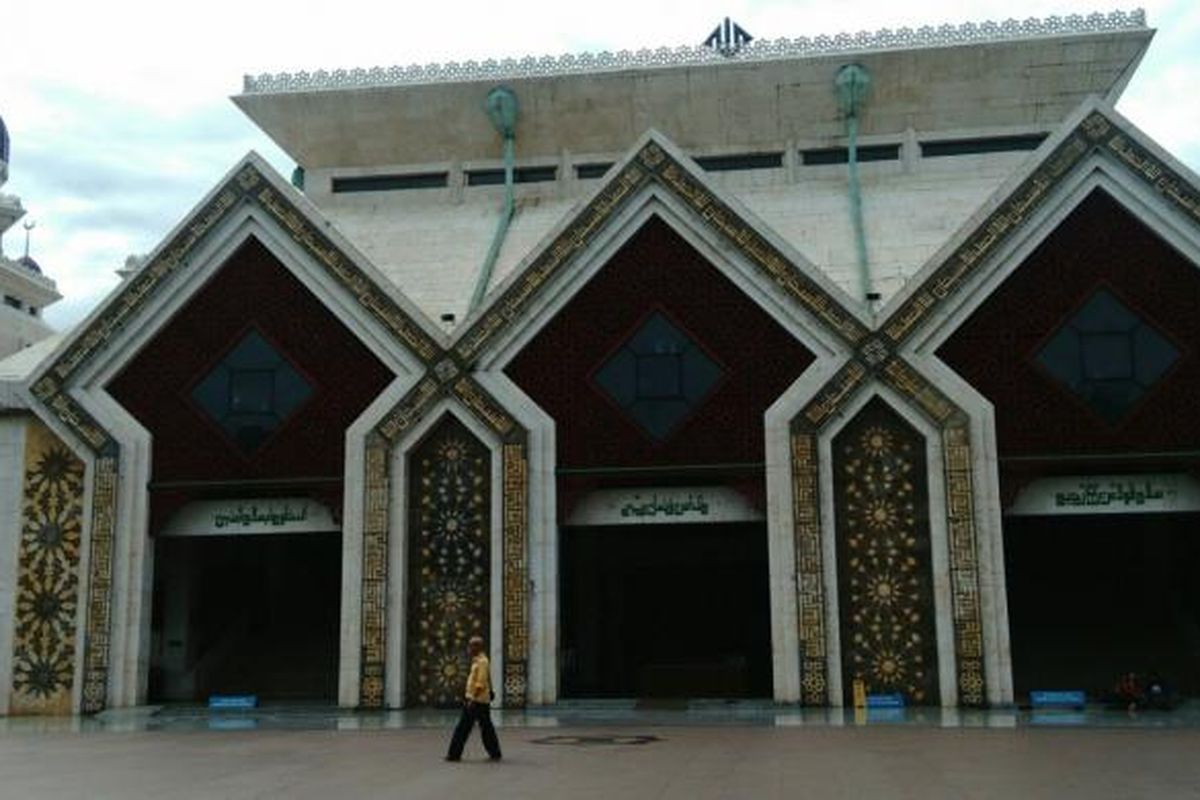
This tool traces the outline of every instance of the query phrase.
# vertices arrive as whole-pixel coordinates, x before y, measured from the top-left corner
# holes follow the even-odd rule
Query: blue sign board
[[[211,695],[208,702],[209,709],[233,709],[242,710],[257,708],[257,695]]]
[[[905,704],[903,695],[899,693],[892,693],[888,694],[869,694],[866,699],[868,708],[886,709],[887,708],[904,708]]]
[[[1030,691],[1030,703],[1033,708],[1083,708],[1086,704],[1086,693],[1081,690],[1055,690],[1051,691]]]

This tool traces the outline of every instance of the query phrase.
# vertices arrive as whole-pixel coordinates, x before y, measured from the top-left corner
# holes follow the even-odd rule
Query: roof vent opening
[[[368,175],[349,177],[336,177],[332,179],[331,189],[333,193],[369,192],[444,188],[448,186],[448,172],[423,172],[421,173]]]
[[[1026,151],[1036,150],[1047,137],[1045,133],[948,140],[924,141],[920,143],[922,157],[940,157]]]
[[[576,175],[578,179],[596,179],[604,176],[612,167],[614,162],[594,162],[592,163],[582,163],[575,166]]]
[[[806,166],[817,166],[839,164],[846,164],[849,160],[849,149],[844,147],[801,150],[801,162]],[[857,160],[861,162],[884,161],[896,161],[900,159],[900,144],[883,144],[877,145],[858,146],[857,151]]]
[[[723,172],[783,168],[783,152],[768,152],[766,153],[745,153],[715,156],[701,156],[694,159],[700,167],[709,172]]]
[[[513,183],[531,183],[552,182],[557,179],[557,166],[535,166],[514,168]],[[466,171],[466,186],[476,186],[504,185],[505,180],[505,169],[483,169]]]

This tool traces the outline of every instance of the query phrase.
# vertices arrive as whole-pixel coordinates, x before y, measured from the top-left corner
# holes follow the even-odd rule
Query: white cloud
[[[72,325],[117,282],[114,272],[128,253],[149,251],[233,163],[249,149],[258,149],[286,175],[292,163],[226,100],[240,90],[243,73],[397,64],[670,45],[699,41],[726,14],[763,38],[1097,11],[1094,1],[927,0],[917,5],[861,0],[838,2],[759,0],[617,0],[589,5],[538,0],[385,5],[359,0],[307,4],[213,0],[199,6],[129,0],[85,4],[69,0],[43,0],[4,8],[3,47],[0,51],[0,109],[14,138],[14,159],[7,191],[19,194],[35,221],[34,253],[67,298],[47,312],[54,325]],[[1194,102],[1193,89],[1200,81],[1200,6],[1185,0],[1152,0],[1146,4],[1150,23],[1160,30],[1120,108],[1193,168],[1200,165],[1200,103]]]

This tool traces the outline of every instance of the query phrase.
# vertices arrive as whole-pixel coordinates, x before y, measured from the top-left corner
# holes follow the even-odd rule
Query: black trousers
[[[458,760],[461,756],[468,738],[475,723],[479,722],[483,744],[489,756],[494,759],[502,757],[499,741],[494,727],[490,717],[490,705],[479,703],[464,704],[461,715],[452,736],[447,757],[453,760]]]

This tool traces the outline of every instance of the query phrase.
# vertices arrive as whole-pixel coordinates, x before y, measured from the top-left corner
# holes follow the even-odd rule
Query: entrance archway
[[[565,697],[687,698],[692,697],[769,697],[771,693],[771,645],[766,524],[761,522],[684,524],[563,528],[560,541],[561,685]]]
[[[1194,579],[1194,565],[1200,562],[1200,513],[1061,516],[1010,516],[1005,519],[1005,555],[1015,696],[1026,697],[1031,690],[1067,688],[1086,690],[1090,697],[1105,697],[1121,674],[1131,671],[1141,675],[1157,674],[1184,695],[1200,695],[1200,587]]]
[[[770,607],[767,529],[763,515],[746,497],[725,486],[660,487],[596,489],[580,498],[559,535],[560,677],[564,697],[616,697],[627,698],[770,697],[772,689]]]
[[[341,534],[328,507],[304,498],[270,498],[255,500],[201,501],[190,503],[175,514],[155,539],[149,700],[175,702],[203,702],[213,694],[253,694],[266,701],[335,702],[337,690],[341,585]]]

